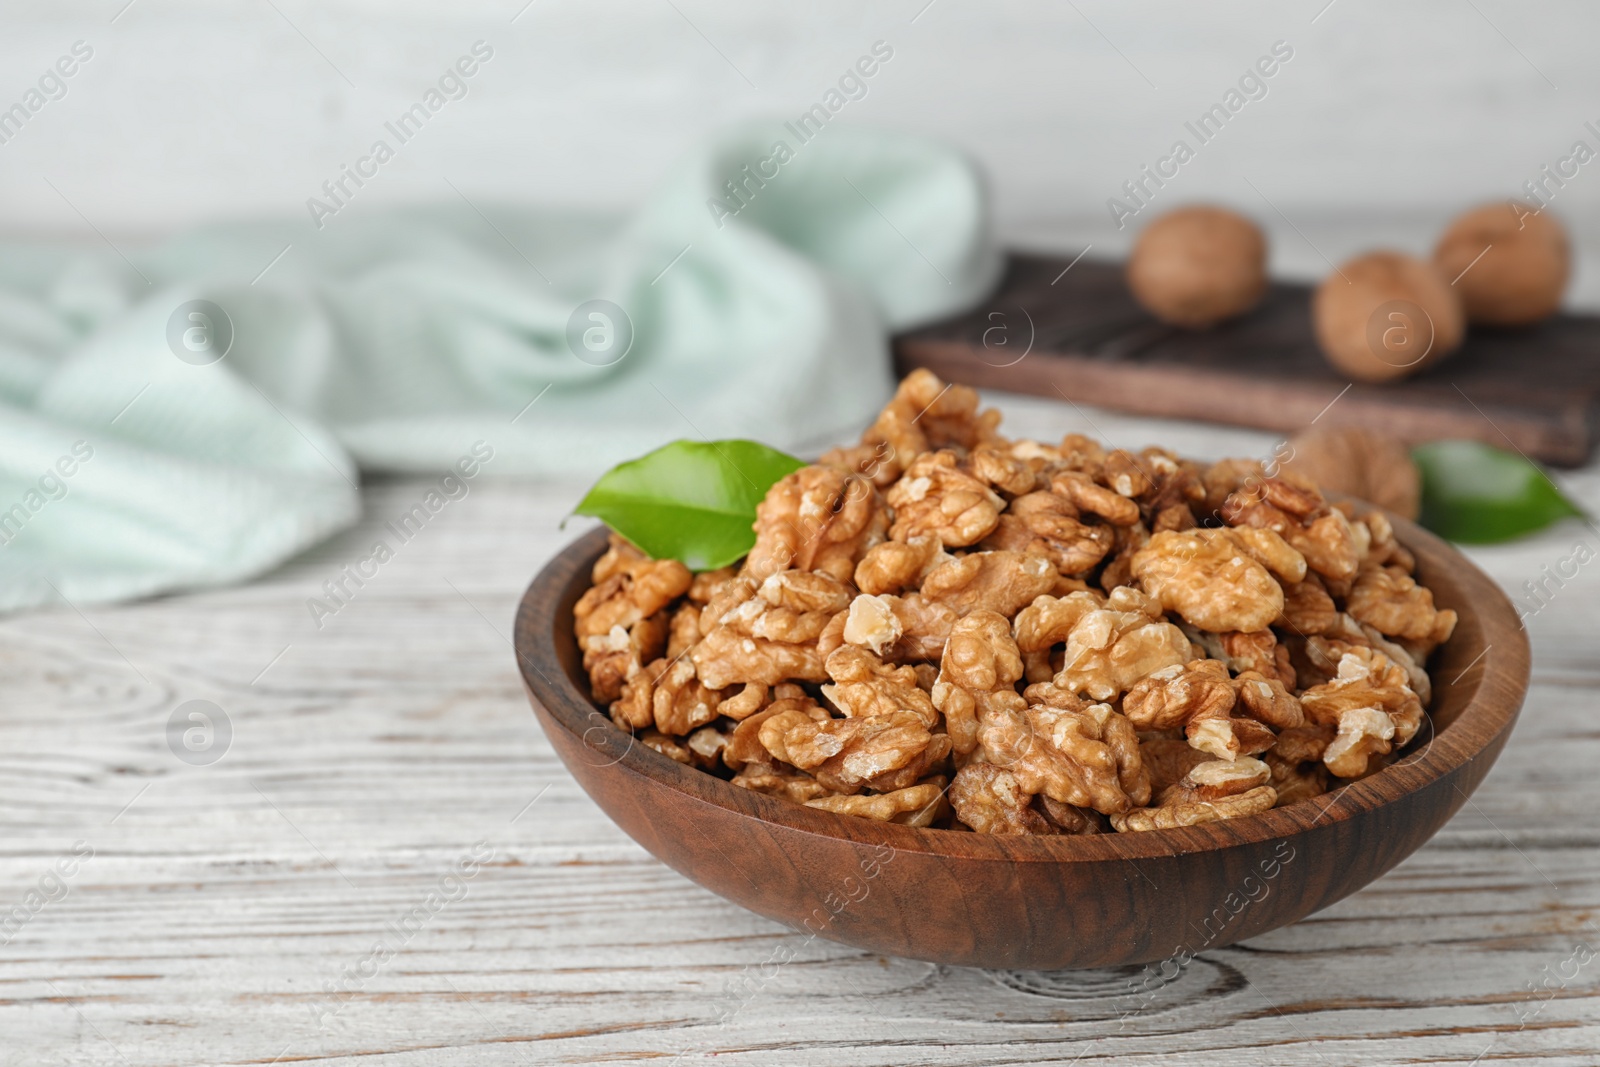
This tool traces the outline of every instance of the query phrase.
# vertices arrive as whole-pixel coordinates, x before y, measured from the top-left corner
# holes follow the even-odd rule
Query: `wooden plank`
[[[896,358],[902,371],[924,365],[948,380],[989,388],[1072,399],[1134,414],[1198,419],[1280,431],[1297,431],[1322,415],[1326,423],[1379,428],[1412,441],[1466,436],[1504,447],[1508,443],[1545,462],[1570,466],[1585,463],[1600,435],[1600,318],[1565,314],[1526,330],[1472,330],[1462,350],[1412,379],[1382,385],[1350,384],[1325,363],[1312,337],[1308,286],[1274,283],[1260,306],[1238,320],[1199,333],[1162,325],[1141,309],[1126,288],[1119,264],[1085,260],[1065,271],[1071,260],[1015,254],[999,292],[971,313],[897,337]]]
[[[1592,710],[1600,687],[1600,571],[1585,570],[1530,622],[1537,663],[1528,709],[1489,780],[1438,838],[1368,889],[1294,926],[1230,949],[1204,952],[1180,974],[1142,991],[1138,972],[997,973],[870,956],[786,930],[722,901],[661,866],[607,821],[566,775],[532,721],[507,643],[513,608],[529,576],[576,531],[557,528],[582,486],[479,485],[443,513],[319,630],[304,602],[424,490],[420,480],[369,485],[365,525],[250,586],[129,606],[0,619],[0,912],[15,905],[79,839],[95,853],[0,951],[0,1067],[38,1063],[157,1065],[304,1063],[364,1067],[650,1061],[777,1065],[1111,1063],[1158,1067],[1255,1063],[1334,1067],[1399,1063],[1593,1065],[1600,1042],[1600,959],[1547,989],[1579,941],[1598,948],[1600,741]],[[1018,429],[1096,432],[1094,422],[1133,442],[1183,439],[1188,449],[1269,453],[1269,436],[1169,426],[1021,399],[1005,403]],[[228,755],[208,767],[181,763],[168,748],[163,729],[174,706],[197,697],[223,705],[235,731]],[[480,840],[494,854],[368,978],[362,964]],[[1475,555],[1510,589],[1568,550],[1579,526]],[[332,1015],[315,1013],[324,985],[358,975]],[[1600,480],[1573,481],[1587,507],[1600,506]]]

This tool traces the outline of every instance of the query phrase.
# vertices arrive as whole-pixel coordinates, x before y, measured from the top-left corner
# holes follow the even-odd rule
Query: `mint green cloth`
[[[457,201],[446,208],[363,214],[358,188],[332,218],[206,227],[143,253],[0,245],[0,610],[112,601],[247,580],[357,520],[359,470],[443,473],[478,446],[493,450],[479,475],[589,476],[677,437],[748,437],[796,451],[863,426],[893,387],[886,334],[972,306],[999,278],[981,176],[951,149],[907,136],[833,126],[803,145],[782,125],[738,127],[682,163],[635,214],[621,219]],[[636,332],[627,356],[606,367],[583,362],[567,346],[567,323],[577,305],[600,297],[624,307]],[[233,323],[234,343],[222,361],[198,366],[179,359],[167,341],[169,318],[189,299],[213,300]]]

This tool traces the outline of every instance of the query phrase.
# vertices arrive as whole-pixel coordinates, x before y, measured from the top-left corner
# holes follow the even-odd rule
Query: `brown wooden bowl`
[[[1020,970],[1139,964],[1221,947],[1287,925],[1364,887],[1422,845],[1454,814],[1483,779],[1507,740],[1527,689],[1529,646],[1510,603],[1491,580],[1450,546],[1410,523],[1391,517],[1399,538],[1417,557],[1418,577],[1461,618],[1452,639],[1432,658],[1432,722],[1393,765],[1323,796],[1248,817],[1180,829],[1090,836],[1013,837],[913,828],[824,812],[745,790],[638,744],[590,701],[573,630],[572,606],[589,584],[590,567],[606,547],[604,530],[590,531],[559,554],[535,578],[518,608],[514,642],[529,699],[555,750],[584,789],[623,830],[668,865],[701,885],[770,919],[869,951],[952,964]]]

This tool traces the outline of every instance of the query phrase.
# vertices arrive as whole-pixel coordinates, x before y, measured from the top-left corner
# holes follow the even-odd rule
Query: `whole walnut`
[[[1355,426],[1322,426],[1306,430],[1290,439],[1292,454],[1281,464],[1284,469],[1308,478],[1321,489],[1356,497],[1412,520],[1418,518],[1420,503],[1420,475],[1406,448],[1399,440],[1379,432]]]
[[[1346,262],[1316,289],[1312,303],[1313,323],[1317,340],[1330,364],[1351,378],[1369,382],[1383,382],[1411,375],[1445,357],[1462,343],[1466,325],[1459,294],[1432,264],[1398,252],[1377,251]]]
[[[1207,327],[1250,310],[1266,291],[1266,242],[1260,230],[1249,220],[1233,212],[1210,206],[1181,207],[1158,218],[1141,232],[1126,267],[1126,280],[1136,299],[1155,316],[1171,324],[1193,328]]]
[[[1558,309],[1570,272],[1570,249],[1564,228],[1549,215],[1517,202],[1484,204],[1457,217],[1441,236],[1432,256],[1436,267],[1460,294],[1469,323],[1489,325],[1526,325],[1547,317]]]

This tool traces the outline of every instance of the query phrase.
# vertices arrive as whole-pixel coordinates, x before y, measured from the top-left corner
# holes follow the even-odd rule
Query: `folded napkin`
[[[465,199],[447,208],[360,214],[353,184],[302,221],[204,227],[146,253],[91,253],[37,245],[0,244],[0,611],[58,602],[103,602],[235,582],[257,575],[358,519],[360,470],[586,477],[677,437],[748,437],[796,451],[864,424],[892,390],[887,333],[971,307],[996,283],[1000,269],[979,174],[951,149],[911,137],[833,126],[803,142],[786,126],[755,124],[734,129],[682,163],[636,213],[622,219],[499,207]]]

